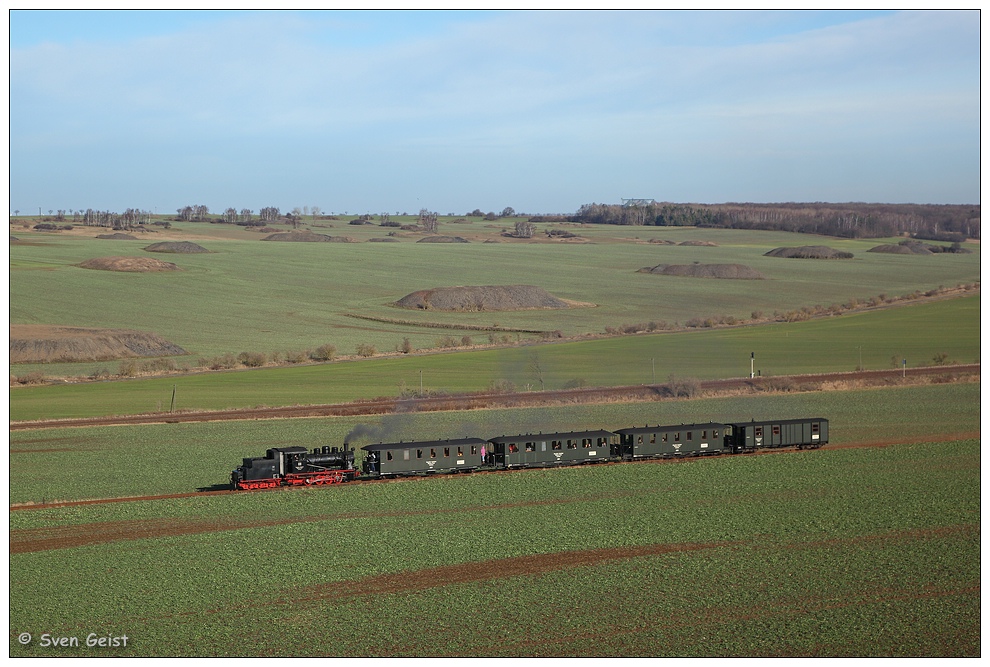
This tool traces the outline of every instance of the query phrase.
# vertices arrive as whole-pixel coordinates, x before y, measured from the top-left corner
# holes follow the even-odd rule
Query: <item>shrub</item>
[[[242,352],[237,356],[238,361],[245,366],[250,367],[259,367],[264,366],[267,362],[267,358],[264,353],[256,352]]]
[[[414,349],[409,338],[405,337],[400,345],[398,346],[397,351],[406,354],[411,353]]]
[[[137,375],[138,371],[138,365],[136,360],[132,359],[125,359],[120,362],[118,370],[118,375],[122,377],[133,377]]]
[[[286,351],[286,361],[289,363],[302,363],[306,361],[309,357],[309,353],[308,349],[303,351]]]
[[[365,344],[359,344],[356,349],[357,355],[363,357],[369,357],[374,356],[377,352],[375,345]]]
[[[317,361],[332,361],[336,356],[337,348],[331,344],[325,344],[318,347],[310,354],[310,358]]]
[[[797,390],[798,386],[792,379],[788,378],[777,377],[775,378],[768,378],[765,383],[766,390],[772,392],[788,392]]]
[[[33,371],[15,378],[16,382],[23,385],[44,383],[45,379],[44,375],[39,371]]]
[[[514,383],[505,379],[494,379],[489,384],[489,391],[495,393],[513,393],[516,391],[516,387]]]
[[[666,386],[668,392],[675,397],[680,397],[691,398],[695,396],[699,393],[701,384],[699,380],[691,378],[675,378],[671,377]]]
[[[149,373],[164,372],[168,372],[177,370],[177,366],[173,359],[161,358],[159,359],[153,359],[141,364],[141,371]]]
[[[436,340],[436,347],[441,348],[453,348],[458,347],[458,342],[454,337],[450,335],[446,335]]]

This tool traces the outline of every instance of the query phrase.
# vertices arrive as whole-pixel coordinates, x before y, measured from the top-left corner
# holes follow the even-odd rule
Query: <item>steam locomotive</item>
[[[422,475],[590,464],[594,463],[750,453],[770,449],[816,449],[828,443],[828,420],[823,418],[738,422],[721,422],[620,428],[614,431],[598,430],[497,436],[487,439],[472,437],[458,439],[381,443],[361,447],[365,454],[360,472],[355,465],[355,451],[345,442],[342,448],[323,446],[310,452],[304,447],[272,448],[262,457],[244,459],[243,464],[231,472],[231,488],[247,490],[290,486],[336,484],[351,481],[360,476],[371,479]]]
[[[327,446],[315,448],[311,454],[305,447],[298,446],[268,449],[264,457],[245,458],[242,465],[231,472],[232,489],[250,490],[288,486],[335,484],[352,481],[359,473],[354,464],[354,451],[345,445],[343,450]]]

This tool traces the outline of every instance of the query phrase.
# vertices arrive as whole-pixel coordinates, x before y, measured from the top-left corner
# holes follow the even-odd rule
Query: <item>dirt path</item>
[[[10,530],[10,554],[55,550],[102,543],[184,535],[315,522],[348,520],[353,519],[470,513],[490,510],[483,506],[469,506],[461,508],[381,512],[383,511],[352,512],[272,519],[226,517],[178,519],[169,518],[90,523],[16,530]],[[607,496],[573,496],[575,497],[504,504],[499,506],[501,510],[533,506],[562,505],[603,499]],[[54,507],[76,504],[90,504],[141,499],[111,499],[103,501],[85,501],[45,506]],[[607,495],[610,499],[630,493],[621,493]],[[156,498],[177,497],[197,494],[180,494],[175,496],[160,496]]]
[[[337,404],[169,413],[160,413],[104,417],[10,422],[8,430],[193,422],[339,416],[359,416],[400,412],[420,412],[490,408],[527,407],[565,403],[587,403],[660,400],[670,395],[666,384],[572,389],[555,391],[502,394],[485,393],[414,399],[386,399]],[[750,378],[736,378],[702,381],[698,382],[698,390],[708,395],[746,391],[771,391],[782,384],[803,385],[827,385],[882,386],[919,379],[944,376],[953,378],[980,375],[980,364],[915,368]]]

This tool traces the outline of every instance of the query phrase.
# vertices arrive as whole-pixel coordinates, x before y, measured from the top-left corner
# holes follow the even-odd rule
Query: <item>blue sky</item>
[[[779,201],[980,203],[980,29],[978,12],[570,11],[14,11],[10,12],[10,211],[97,209],[169,212],[188,204],[205,204],[211,209],[316,206],[337,213],[502,211],[507,205],[526,213],[571,213],[586,203],[645,197],[674,202]]]

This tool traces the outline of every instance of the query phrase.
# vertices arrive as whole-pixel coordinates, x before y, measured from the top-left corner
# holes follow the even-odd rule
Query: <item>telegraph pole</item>
[[[755,376],[755,352],[751,352],[751,376],[750,374],[751,379],[756,377]]]

